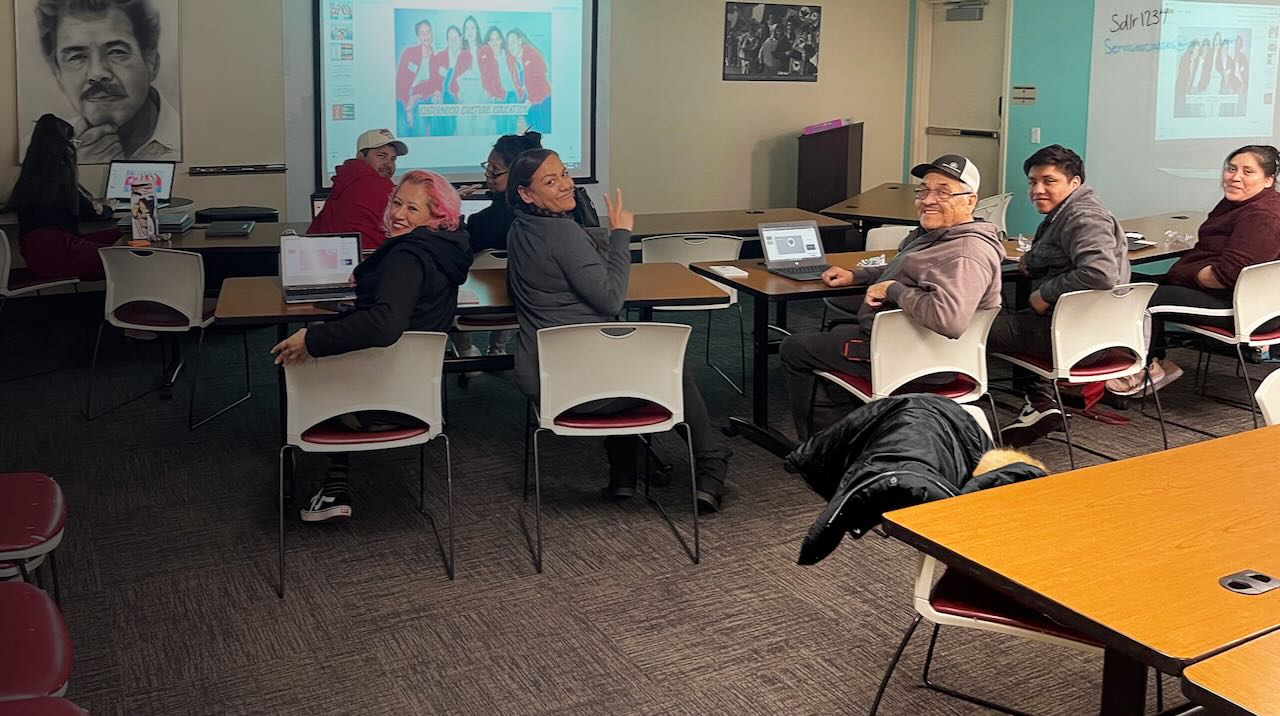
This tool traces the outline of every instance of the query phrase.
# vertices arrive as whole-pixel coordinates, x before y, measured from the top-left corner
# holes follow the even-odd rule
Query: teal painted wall
[[[1010,77],[1012,85],[1036,85],[1037,99],[1034,105],[1008,105],[1008,134],[1006,144],[1006,191],[1014,194],[1007,218],[1009,234],[1031,234],[1041,219],[1027,198],[1022,162],[1038,148],[1055,143],[1074,149],[1087,160],[1086,149],[1094,0],[1013,0],[1012,45],[1010,55]],[[1041,143],[1035,146],[1030,142],[1032,127],[1041,129]]]

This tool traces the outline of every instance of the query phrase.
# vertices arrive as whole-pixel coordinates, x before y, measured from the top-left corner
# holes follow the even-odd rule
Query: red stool
[[[52,576],[55,600],[60,604],[60,589],[54,551],[63,538],[66,514],[66,509],[62,491],[54,480],[41,473],[26,472],[22,473],[0,473],[0,579],[8,567],[9,577],[15,567],[25,581],[30,581],[32,573],[47,556]]]
[[[72,667],[72,647],[69,634],[58,607],[43,590],[24,582],[0,582],[0,643],[5,645],[0,651],[0,702],[52,695],[57,696],[65,692]]]
[[[0,702],[0,716],[88,716],[89,713],[75,704],[63,698],[55,697],[42,697],[15,701]]]

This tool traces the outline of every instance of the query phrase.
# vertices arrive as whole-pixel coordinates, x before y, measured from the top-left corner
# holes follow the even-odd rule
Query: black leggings
[[[1164,325],[1166,321],[1214,327],[1234,331],[1236,327],[1232,300],[1198,289],[1172,285],[1162,285],[1154,292],[1148,308],[1152,315],[1151,357],[1162,359],[1167,355],[1167,341]],[[1255,329],[1255,333],[1271,332],[1280,329],[1280,316]]]

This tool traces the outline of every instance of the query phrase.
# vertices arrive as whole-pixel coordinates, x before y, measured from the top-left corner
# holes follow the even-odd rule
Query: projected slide
[[[327,172],[354,154],[355,137],[369,129],[386,127],[407,144],[410,153],[397,161],[398,173],[417,168],[433,169],[456,181],[480,180],[482,163],[497,137],[533,129],[543,134],[543,145],[556,150],[576,177],[589,173],[590,148],[591,0],[317,0],[321,20],[319,46],[322,161]]]
[[[1161,39],[1155,131],[1155,140],[1270,136],[1274,128],[1277,69],[1277,48],[1280,43],[1280,7],[1259,5],[1167,0]]]

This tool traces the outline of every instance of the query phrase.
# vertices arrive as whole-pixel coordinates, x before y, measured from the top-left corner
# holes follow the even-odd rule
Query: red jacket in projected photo
[[[361,249],[376,249],[387,240],[384,218],[385,211],[394,187],[392,182],[378,173],[364,161],[358,158],[347,159],[337,170],[332,189],[321,212],[310,224],[306,233],[336,233],[359,232]]]
[[[550,93],[550,88],[548,83],[545,62],[542,55],[530,44],[526,44],[523,49],[522,57],[520,61],[523,68],[523,85],[518,87],[519,94],[531,104],[538,104],[547,98]],[[517,67],[515,57],[509,54],[507,59],[510,73],[515,81],[520,84],[520,71]]]
[[[478,58],[478,65],[481,77],[482,87],[489,98],[500,101],[506,99],[506,92],[502,85],[499,67],[491,47],[486,44],[480,47],[477,54]]]
[[[472,66],[472,56],[469,49],[464,48],[460,50],[447,91],[456,100],[459,93],[458,78]],[[448,48],[433,55],[431,67],[435,81],[439,83],[436,87],[442,86],[445,78],[449,73],[448,58]]]
[[[398,65],[396,79],[396,94],[401,103],[408,106],[410,93],[416,94],[420,98],[425,99],[442,90],[443,76],[439,71],[441,67],[447,66],[447,52],[434,54],[428,59],[430,72],[427,80],[413,84],[423,59],[422,45],[414,45],[407,48],[402,52]]]

